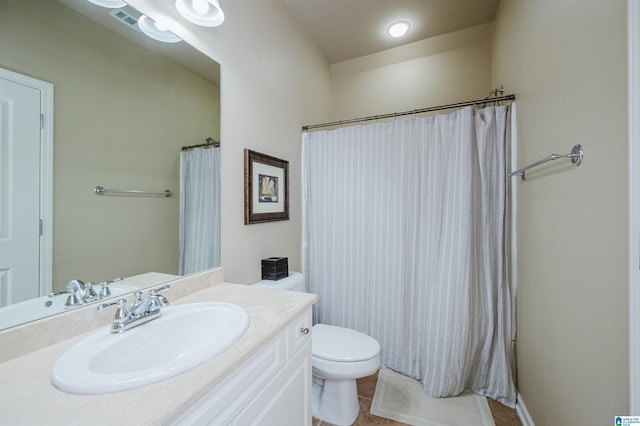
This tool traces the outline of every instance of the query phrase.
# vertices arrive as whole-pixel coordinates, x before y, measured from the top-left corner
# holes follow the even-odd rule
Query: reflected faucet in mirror
[[[84,299],[86,303],[83,305],[75,305],[67,306],[66,303],[72,303],[69,299],[74,296],[78,297],[77,291],[72,292],[64,291],[58,293],[54,293],[22,302],[9,305],[0,309],[0,330],[10,327],[16,326],[36,319],[66,312],[93,302]],[[102,294],[102,300],[123,295],[140,289],[141,286],[157,285],[178,277],[164,274],[149,273],[127,278],[118,282],[109,283],[101,288],[97,293],[97,298]],[[76,284],[72,284],[68,286],[70,290],[75,288]],[[107,291],[112,294],[105,297]],[[81,287],[78,282],[76,286]]]
[[[120,277],[109,281],[100,282],[101,288],[97,293],[92,282],[85,283],[78,279],[74,279],[68,282],[65,291],[49,293],[48,297],[53,297],[67,294],[68,296],[65,305],[67,307],[82,305],[109,297],[112,294],[108,284],[121,281],[124,279]]]

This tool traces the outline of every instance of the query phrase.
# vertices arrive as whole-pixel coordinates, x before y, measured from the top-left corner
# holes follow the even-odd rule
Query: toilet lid
[[[380,351],[380,345],[376,340],[369,336],[358,331],[342,327],[322,324],[316,324],[312,330],[312,356],[330,361],[361,361],[370,359],[378,355]]]

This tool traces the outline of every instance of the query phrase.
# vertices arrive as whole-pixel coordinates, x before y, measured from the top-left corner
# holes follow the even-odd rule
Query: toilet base
[[[340,380],[324,380],[313,376],[312,406],[312,415],[317,419],[331,423],[337,426],[349,426],[353,424],[359,415],[360,407],[357,392],[357,385],[355,379]]]

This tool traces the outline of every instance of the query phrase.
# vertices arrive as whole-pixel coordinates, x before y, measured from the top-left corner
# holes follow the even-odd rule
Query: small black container
[[[284,257],[269,257],[271,258],[262,259],[261,263],[262,265],[262,279],[273,280],[277,280],[288,277],[288,258]]]

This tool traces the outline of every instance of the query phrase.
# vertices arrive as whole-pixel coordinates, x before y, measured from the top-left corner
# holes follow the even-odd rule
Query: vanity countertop
[[[222,283],[173,301],[171,305],[207,301],[222,301],[236,304],[242,307],[249,313],[251,322],[247,331],[235,345],[212,360],[179,375],[154,384],[126,391],[100,395],[76,395],[63,392],[54,387],[50,381],[51,371],[58,357],[74,344],[96,330],[43,348],[0,364],[0,423],[10,425],[56,424],[73,425],[98,424],[119,424],[152,425],[165,424],[178,415],[207,390],[217,383],[287,325],[292,320],[316,302],[316,296],[312,294],[283,291],[236,284]]]

